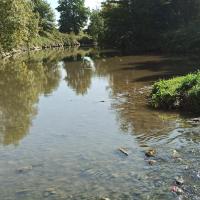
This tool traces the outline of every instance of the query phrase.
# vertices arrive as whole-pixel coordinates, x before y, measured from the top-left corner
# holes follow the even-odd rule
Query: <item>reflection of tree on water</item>
[[[133,63],[144,62],[143,57],[134,57],[136,58],[126,57],[121,58],[115,57],[117,58],[110,58],[105,62],[99,61],[99,67],[97,67],[96,72],[99,76],[107,76],[109,80],[109,89],[111,98],[113,99],[112,104],[113,109],[116,110],[117,116],[117,120],[119,121],[120,127],[124,132],[128,132],[132,133],[143,141],[146,139],[153,137],[157,137],[165,134],[169,131],[173,129],[177,124],[176,119],[178,119],[178,114],[168,113],[161,112],[147,108],[147,99],[145,98],[146,90],[140,90],[149,84],[144,82],[135,82],[134,79],[136,77],[142,77],[151,73],[151,72],[140,71],[132,70],[131,66],[127,65],[130,61]],[[121,63],[120,59],[124,60]]]
[[[1,64],[0,69],[0,142],[6,145],[12,144],[16,144],[27,134],[33,118],[37,114],[36,104],[40,95],[44,93],[44,94],[48,94],[52,92],[58,85],[60,78],[59,68],[58,70],[55,63],[51,65],[47,64],[47,63],[31,58],[27,60],[18,60],[11,62]]]
[[[66,75],[67,74],[65,79],[67,82],[68,86],[72,88],[76,93],[78,95],[85,95],[90,87],[91,85],[92,73],[93,73],[92,69],[84,65],[84,63],[79,61],[80,62],[65,62],[65,66],[64,67],[66,71]]]

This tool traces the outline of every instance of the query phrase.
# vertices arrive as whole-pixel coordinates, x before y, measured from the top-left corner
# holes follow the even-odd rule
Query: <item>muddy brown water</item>
[[[169,112],[154,110],[147,106],[149,89],[153,82],[161,78],[167,78],[197,70],[200,62],[199,58],[176,57],[153,55],[122,56],[119,52],[107,51],[100,51],[92,49],[71,49],[67,50],[55,50],[33,53],[5,61],[0,61],[0,200],[33,200],[44,199],[57,200],[61,199],[88,200],[107,198],[111,200],[182,199],[200,199],[200,129],[198,123],[191,123],[189,117],[176,111]],[[184,181],[182,188],[183,194],[179,195],[171,192],[171,188],[175,185],[174,180],[177,176],[183,177]],[[145,152],[150,148],[155,148],[157,153],[154,159],[145,157]],[[123,155],[118,148],[125,148],[130,156]],[[149,165],[148,160],[157,160],[153,166]]]

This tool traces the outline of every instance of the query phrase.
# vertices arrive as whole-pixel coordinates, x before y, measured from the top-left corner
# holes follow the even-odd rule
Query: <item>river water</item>
[[[187,73],[198,69],[198,58],[176,57],[153,55],[122,56],[119,52],[108,51],[100,51],[93,49],[71,49],[67,50],[54,50],[38,52],[5,61],[0,61],[0,200],[36,200],[41,199],[58,200],[62,199],[83,200],[95,200],[108,198],[112,200],[181,199],[200,199],[200,124],[196,121],[191,121],[192,117],[175,111],[165,112],[151,109],[148,105],[148,98],[149,88],[153,82],[161,78],[166,78]],[[171,191],[172,186],[176,186],[174,179],[181,176],[184,180],[184,184],[178,187],[182,189],[181,195]],[[157,153],[154,158],[147,158],[144,153],[151,148],[155,149]],[[129,156],[124,155],[118,148],[125,148]],[[148,164],[151,159],[157,161],[152,165]]]

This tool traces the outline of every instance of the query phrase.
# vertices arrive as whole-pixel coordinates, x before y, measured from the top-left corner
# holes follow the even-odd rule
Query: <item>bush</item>
[[[195,113],[200,113],[200,71],[198,71],[198,72],[179,77],[174,78],[167,80],[161,80],[157,82],[153,85],[153,88],[150,96],[151,98],[151,103],[154,108],[174,109],[175,108],[194,112]]]

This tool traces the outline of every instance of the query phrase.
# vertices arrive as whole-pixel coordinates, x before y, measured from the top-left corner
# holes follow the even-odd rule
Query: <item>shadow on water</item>
[[[159,74],[146,76],[141,77],[137,79],[132,80],[135,81],[155,81],[161,79],[166,79],[171,78],[175,76],[184,75],[188,73],[189,72],[194,72],[200,69],[200,63],[198,58],[196,57],[191,58],[185,57],[161,57],[161,60],[155,61],[138,62],[134,63],[128,63],[124,66],[128,65],[128,67],[123,67],[122,70],[148,70],[154,72],[159,72]]]

